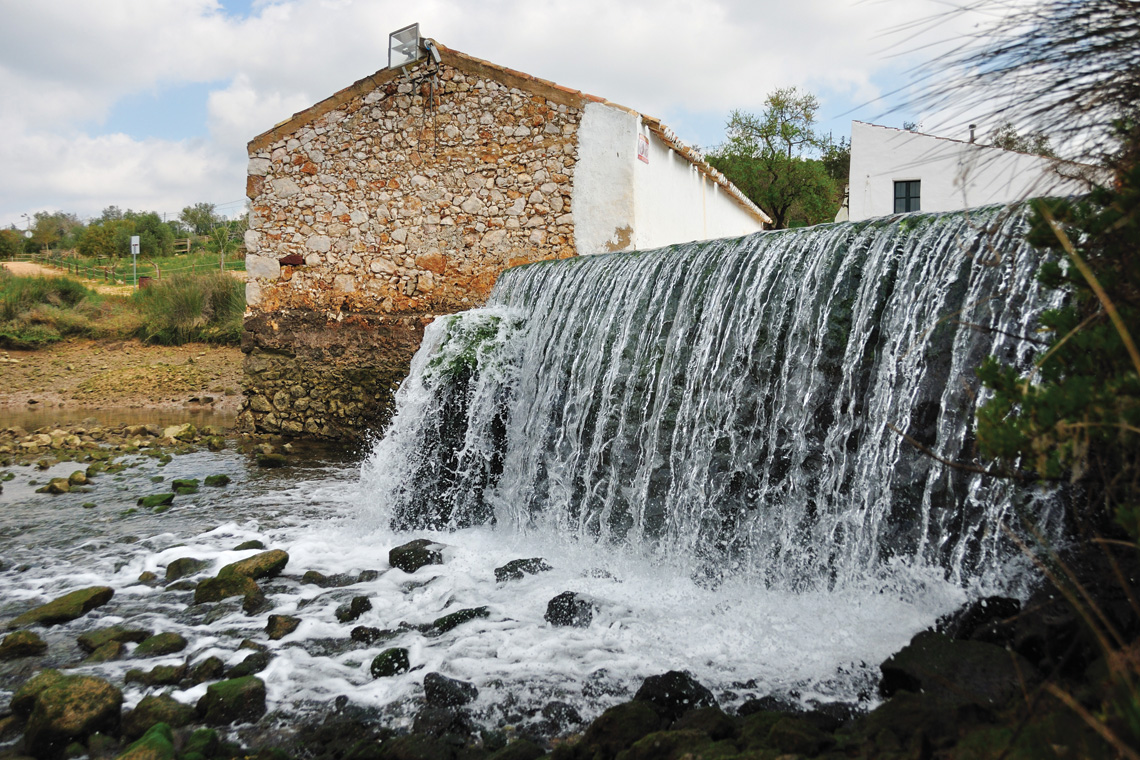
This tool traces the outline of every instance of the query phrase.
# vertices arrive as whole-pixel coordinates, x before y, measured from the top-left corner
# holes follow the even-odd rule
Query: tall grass
[[[240,340],[245,302],[243,282],[219,273],[178,275],[158,281],[130,296],[102,295],[67,277],[16,277],[0,269],[0,348],[35,349],[69,337],[122,340],[132,338],[168,345],[197,341],[236,345]]]
[[[154,282],[148,287],[137,291],[132,298],[142,315],[143,321],[140,337],[146,341],[169,345],[175,345],[191,341],[218,343],[236,343],[240,341],[245,303],[243,283],[228,275],[215,273],[194,275],[184,274]]]

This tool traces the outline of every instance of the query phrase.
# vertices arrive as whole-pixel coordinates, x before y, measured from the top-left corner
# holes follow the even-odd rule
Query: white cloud
[[[387,33],[413,21],[444,45],[654,114],[723,114],[732,109],[758,110],[769,90],[796,84],[835,102],[871,101],[885,72],[911,67],[914,57],[888,58],[892,43],[925,51],[928,43],[960,34],[972,20],[962,15],[893,38],[883,32],[944,11],[943,0],[763,0],[659,0],[652,2],[521,0],[424,0],[412,6],[402,0],[258,0],[249,19],[226,15],[216,0],[0,0],[0,93],[1,162],[6,180],[0,188],[0,225],[42,208],[62,208],[90,216],[109,204],[173,211],[199,200],[230,201],[244,193],[245,143],[258,132],[386,65]],[[190,83],[223,82],[210,94],[199,140],[173,141],[150,135],[100,135],[88,125],[101,123],[120,98]]]

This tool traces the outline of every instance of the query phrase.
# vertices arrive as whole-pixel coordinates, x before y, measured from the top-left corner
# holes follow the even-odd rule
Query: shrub
[[[240,339],[245,304],[243,283],[228,275],[217,273],[192,275],[178,275],[156,282],[149,287],[139,291],[132,297],[142,315],[143,323],[139,334],[143,340],[169,345],[175,345],[191,341],[200,341],[216,343],[237,343]]]

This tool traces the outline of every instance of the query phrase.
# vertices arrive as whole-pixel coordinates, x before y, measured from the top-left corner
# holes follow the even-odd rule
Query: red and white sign
[[[638,144],[637,155],[638,159],[647,164],[649,163],[649,138],[643,134],[639,134],[638,139]]]

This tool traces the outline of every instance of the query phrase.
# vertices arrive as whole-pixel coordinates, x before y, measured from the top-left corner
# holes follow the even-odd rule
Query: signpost
[[[140,240],[139,236],[131,236],[130,241],[130,245],[133,265],[134,285],[136,290],[138,289],[137,260],[140,250]]]

